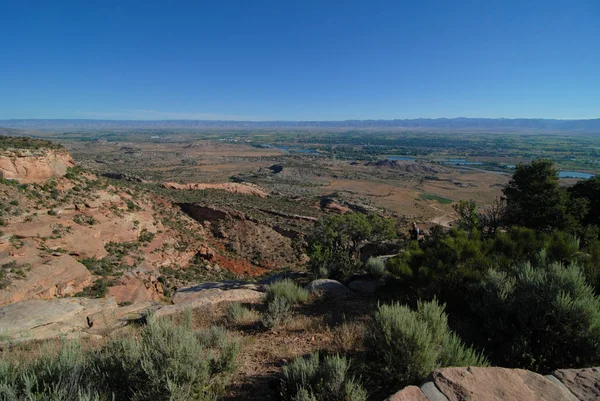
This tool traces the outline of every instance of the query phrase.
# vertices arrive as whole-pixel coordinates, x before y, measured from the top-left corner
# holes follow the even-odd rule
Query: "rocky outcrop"
[[[491,401],[517,400],[522,401],[577,401],[600,400],[600,368],[557,370],[552,375],[544,376],[527,370],[492,367],[485,368],[477,367],[456,367],[439,369],[431,373],[429,379],[420,387],[410,386],[389,397],[386,401],[466,401],[470,400]]]
[[[66,151],[45,149],[20,149],[16,150],[5,150],[0,153],[0,178],[19,180],[18,181],[26,183],[34,183],[43,182],[54,177],[60,177],[65,175],[69,167],[74,167],[75,165],[71,157]]]
[[[222,190],[230,192],[257,196],[263,198],[267,197],[268,193],[256,185],[248,183],[197,183],[181,184],[170,182],[162,183],[163,188],[178,190],[198,190],[213,189]]]

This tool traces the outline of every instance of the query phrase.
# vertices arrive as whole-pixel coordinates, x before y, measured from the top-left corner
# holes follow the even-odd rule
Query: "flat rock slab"
[[[238,292],[226,295],[230,298],[235,295],[240,297],[247,296],[253,298],[257,295],[253,292],[258,292],[263,290],[263,286],[255,284],[239,281],[225,281],[221,282],[212,282],[186,287],[179,288],[172,297],[173,304],[189,303],[199,299],[224,297],[223,292],[237,291]],[[239,290],[245,290],[249,292],[238,291]]]
[[[353,292],[341,283],[339,281],[328,279],[319,279],[313,281],[306,286],[306,289],[312,292],[318,292],[330,295],[341,296],[346,296],[353,295]]]
[[[396,393],[384,401],[429,401],[428,399],[418,386],[409,386]]]
[[[94,313],[87,316],[86,320],[89,328],[86,332],[96,334],[103,334],[108,331],[116,329],[125,326],[131,322],[141,318],[149,313],[149,311],[158,305],[150,300],[116,308],[108,308]]]
[[[188,299],[187,302],[181,302],[171,305],[161,307],[154,312],[154,317],[162,317],[180,313],[188,309],[195,309],[218,304],[222,302],[240,302],[255,303],[262,302],[264,298],[264,293],[245,288],[227,290],[225,291],[218,288],[203,290],[197,297]]]
[[[432,372],[431,379],[437,388],[451,401],[464,401],[468,400],[491,401],[517,400],[522,401],[572,401],[572,396],[566,389],[562,388],[543,376],[526,370],[491,367],[486,368],[470,367],[444,368]]]
[[[0,332],[2,336],[10,341],[20,341],[37,340],[53,338],[63,335],[83,334],[83,330],[88,328],[87,315],[118,308],[114,298],[102,299],[74,298],[59,298],[50,300],[30,300],[7,305],[0,308]]]
[[[594,367],[595,368],[577,369],[563,369],[553,372],[553,375],[557,378],[580,400],[600,400],[600,368]]]

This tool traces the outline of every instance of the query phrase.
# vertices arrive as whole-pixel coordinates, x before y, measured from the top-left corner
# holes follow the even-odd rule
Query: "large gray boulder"
[[[330,279],[318,279],[313,281],[306,286],[306,289],[313,293],[319,293],[336,296],[348,296],[353,294],[351,290],[338,281]]]

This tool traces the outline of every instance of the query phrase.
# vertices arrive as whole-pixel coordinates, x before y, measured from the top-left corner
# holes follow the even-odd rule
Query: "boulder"
[[[306,289],[312,292],[317,292],[337,296],[346,296],[354,294],[348,288],[338,281],[329,279],[318,279],[313,281],[306,286]]]
[[[418,386],[409,386],[398,392],[386,399],[386,401],[428,401],[428,399]]]
[[[459,368],[444,368],[432,372],[430,378],[435,386],[451,401],[475,400],[482,401],[499,401],[508,400],[531,401],[572,401],[572,395],[565,389],[543,376],[529,371],[518,369],[510,369],[495,367],[482,368],[478,367],[461,367]]]
[[[19,342],[31,340],[39,340],[55,338],[62,335],[69,337],[79,337],[87,334],[82,331],[88,328],[87,315],[118,308],[114,298],[102,299],[74,298],[59,298],[50,300],[43,300],[37,299],[14,303],[0,308],[0,334],[10,342]]]
[[[580,400],[600,400],[600,368],[575,369],[563,369],[553,372],[553,375],[557,378]]]

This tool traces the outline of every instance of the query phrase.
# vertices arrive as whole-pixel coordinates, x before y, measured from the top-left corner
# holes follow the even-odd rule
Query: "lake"
[[[396,155],[389,155],[384,157],[386,157],[386,159],[394,161],[414,161],[415,159],[416,158],[406,156]]]
[[[593,174],[582,172],[564,171],[560,171],[559,173],[559,177],[562,178],[575,178],[588,179],[594,177],[594,174]]]

